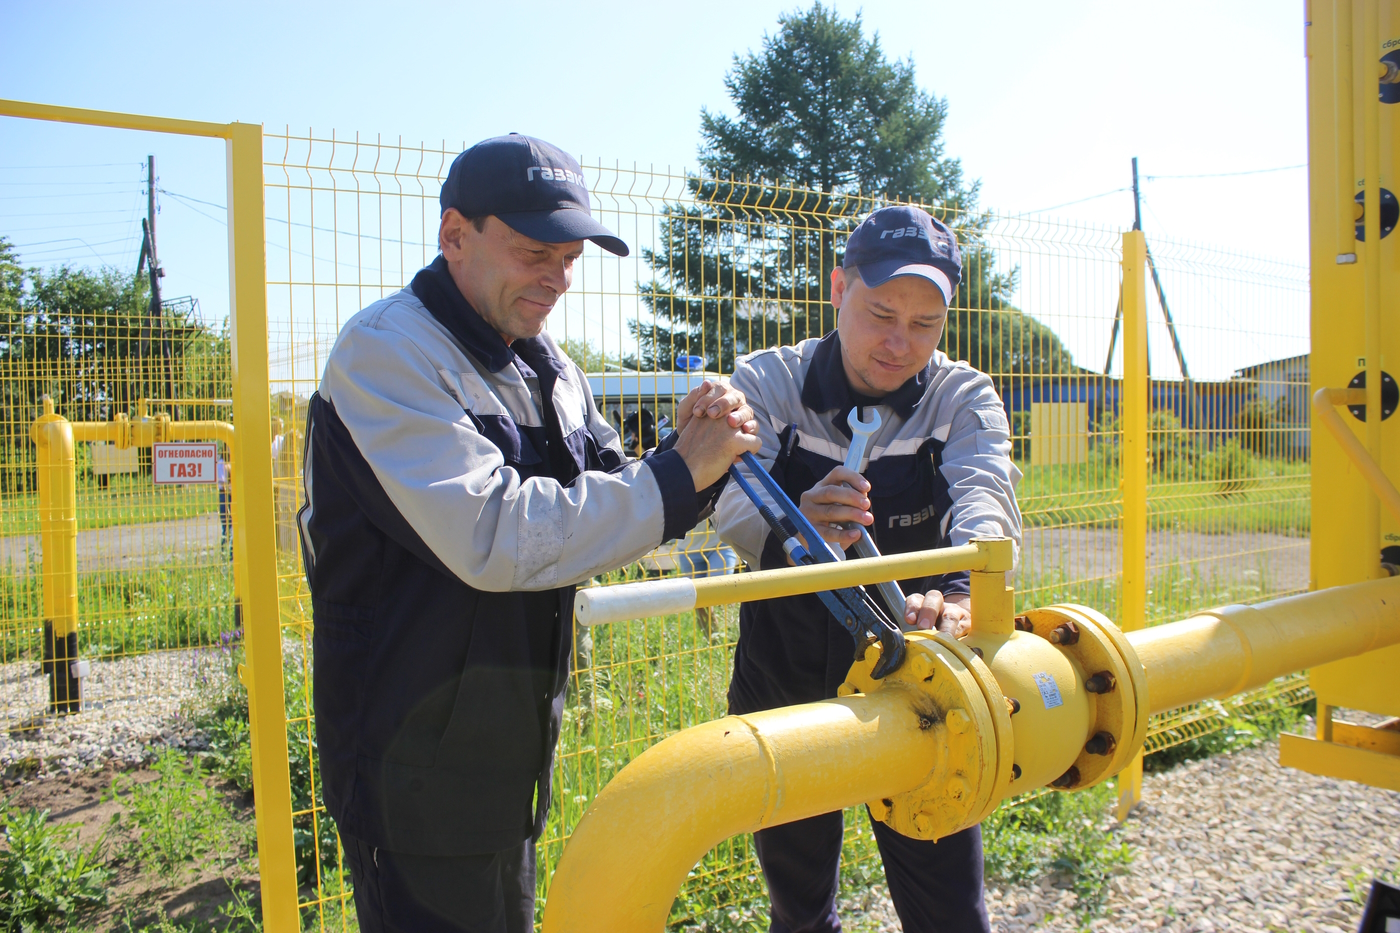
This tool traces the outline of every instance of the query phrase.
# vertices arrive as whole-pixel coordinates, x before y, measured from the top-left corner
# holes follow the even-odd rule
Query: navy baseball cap
[[[939,287],[948,306],[952,305],[955,292],[961,278],[961,259],[955,236],[947,226],[917,206],[897,205],[879,209],[868,216],[852,233],[847,242],[842,264],[844,268],[855,267],[866,285],[874,288],[897,276],[914,275],[926,278]]]
[[[628,245],[591,217],[589,193],[579,163],[560,148],[538,139],[514,133],[482,141],[461,153],[452,164],[440,194],[441,212],[453,207],[467,217],[493,215],[518,232],[542,242],[555,243],[586,239],[617,255],[628,256]]]

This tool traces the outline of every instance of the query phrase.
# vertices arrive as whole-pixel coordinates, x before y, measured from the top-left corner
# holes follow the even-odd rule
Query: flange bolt
[[[1085,687],[1088,692],[1096,694],[1103,694],[1113,691],[1116,686],[1116,679],[1112,673],[1107,671],[1100,671],[1087,679]]]
[[[1066,621],[1054,629],[1050,634],[1048,640],[1053,644],[1064,646],[1074,645],[1078,642],[1080,635],[1079,629],[1076,623],[1072,621]]]
[[[1029,632],[1033,632],[1033,626],[1027,615],[1017,615],[1014,619],[1014,626],[1016,631]]]
[[[1022,771],[1018,764],[1013,763],[1011,771],[1012,771],[1012,781],[1017,780],[1021,777]]]
[[[1116,750],[1116,741],[1112,735],[1105,731],[1101,731],[1096,734],[1085,744],[1085,752],[1092,755],[1110,755]]]
[[[1080,773],[1076,766],[1071,766],[1067,771],[1053,782],[1051,786],[1064,789],[1071,788],[1080,781]]]
[[[1019,712],[1021,708],[1018,698],[1008,697],[1005,700],[1008,711],[1009,714],[1013,715]]]

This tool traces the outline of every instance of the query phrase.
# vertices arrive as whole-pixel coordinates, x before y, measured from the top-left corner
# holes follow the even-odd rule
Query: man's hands
[[[761,447],[757,432],[757,423],[742,394],[725,382],[705,380],[676,406],[677,428],[680,435],[674,448],[690,468],[697,492],[713,485],[744,452],[757,453]]]
[[[939,590],[932,590],[925,594],[912,594],[906,597],[905,622],[919,629],[933,629],[957,637],[962,637],[970,631],[970,597],[964,593],[945,597]]]
[[[859,528],[849,529],[839,526],[852,521],[867,526],[873,524],[873,514],[869,511],[871,504],[867,496],[871,485],[862,475],[843,466],[836,466],[818,484],[802,494],[799,509],[825,541],[844,549],[860,538]]]

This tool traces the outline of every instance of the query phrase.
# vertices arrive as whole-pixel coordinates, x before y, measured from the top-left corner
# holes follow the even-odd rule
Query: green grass
[[[1269,459],[1250,456],[1250,476],[1224,481],[1196,476],[1192,471],[1159,472],[1149,475],[1148,504],[1149,528],[1211,533],[1260,532],[1306,537],[1310,528],[1310,465],[1306,462]],[[1016,491],[1026,527],[1116,528],[1121,511],[1120,472],[1115,464],[1108,464],[1091,456],[1087,463],[1075,465],[1034,466],[1018,462],[1024,476]]]
[[[234,630],[232,564],[216,557],[191,565],[172,565],[132,570],[97,571],[78,574],[79,652],[89,658],[119,657],[153,650],[217,645],[222,633]],[[42,657],[43,610],[41,573],[0,574],[0,662]]]
[[[156,486],[149,475],[133,474],[118,474],[110,477],[110,487],[101,489],[93,476],[79,476],[77,486],[77,515],[79,531],[150,522],[189,518],[217,512],[217,489],[214,485],[196,486]],[[0,537],[39,534],[38,497],[36,493],[5,494],[0,512]]]

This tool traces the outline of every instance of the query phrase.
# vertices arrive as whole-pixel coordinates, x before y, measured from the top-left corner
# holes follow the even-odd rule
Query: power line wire
[[[90,163],[55,165],[5,166],[0,166],[0,170],[60,169],[128,166],[135,165],[139,167],[144,167],[142,163],[120,162],[116,163]]]
[[[1128,187],[1122,187],[1090,196],[1040,209],[1020,213],[1024,214],[1030,214],[1041,213],[1085,202],[1094,200],[1111,195],[1131,190],[1130,186]]]
[[[1144,180],[1175,179],[1193,179],[1231,177],[1278,172],[1298,169],[1307,167],[1307,163],[1262,169],[1217,173],[1168,175],[1143,175]]]

